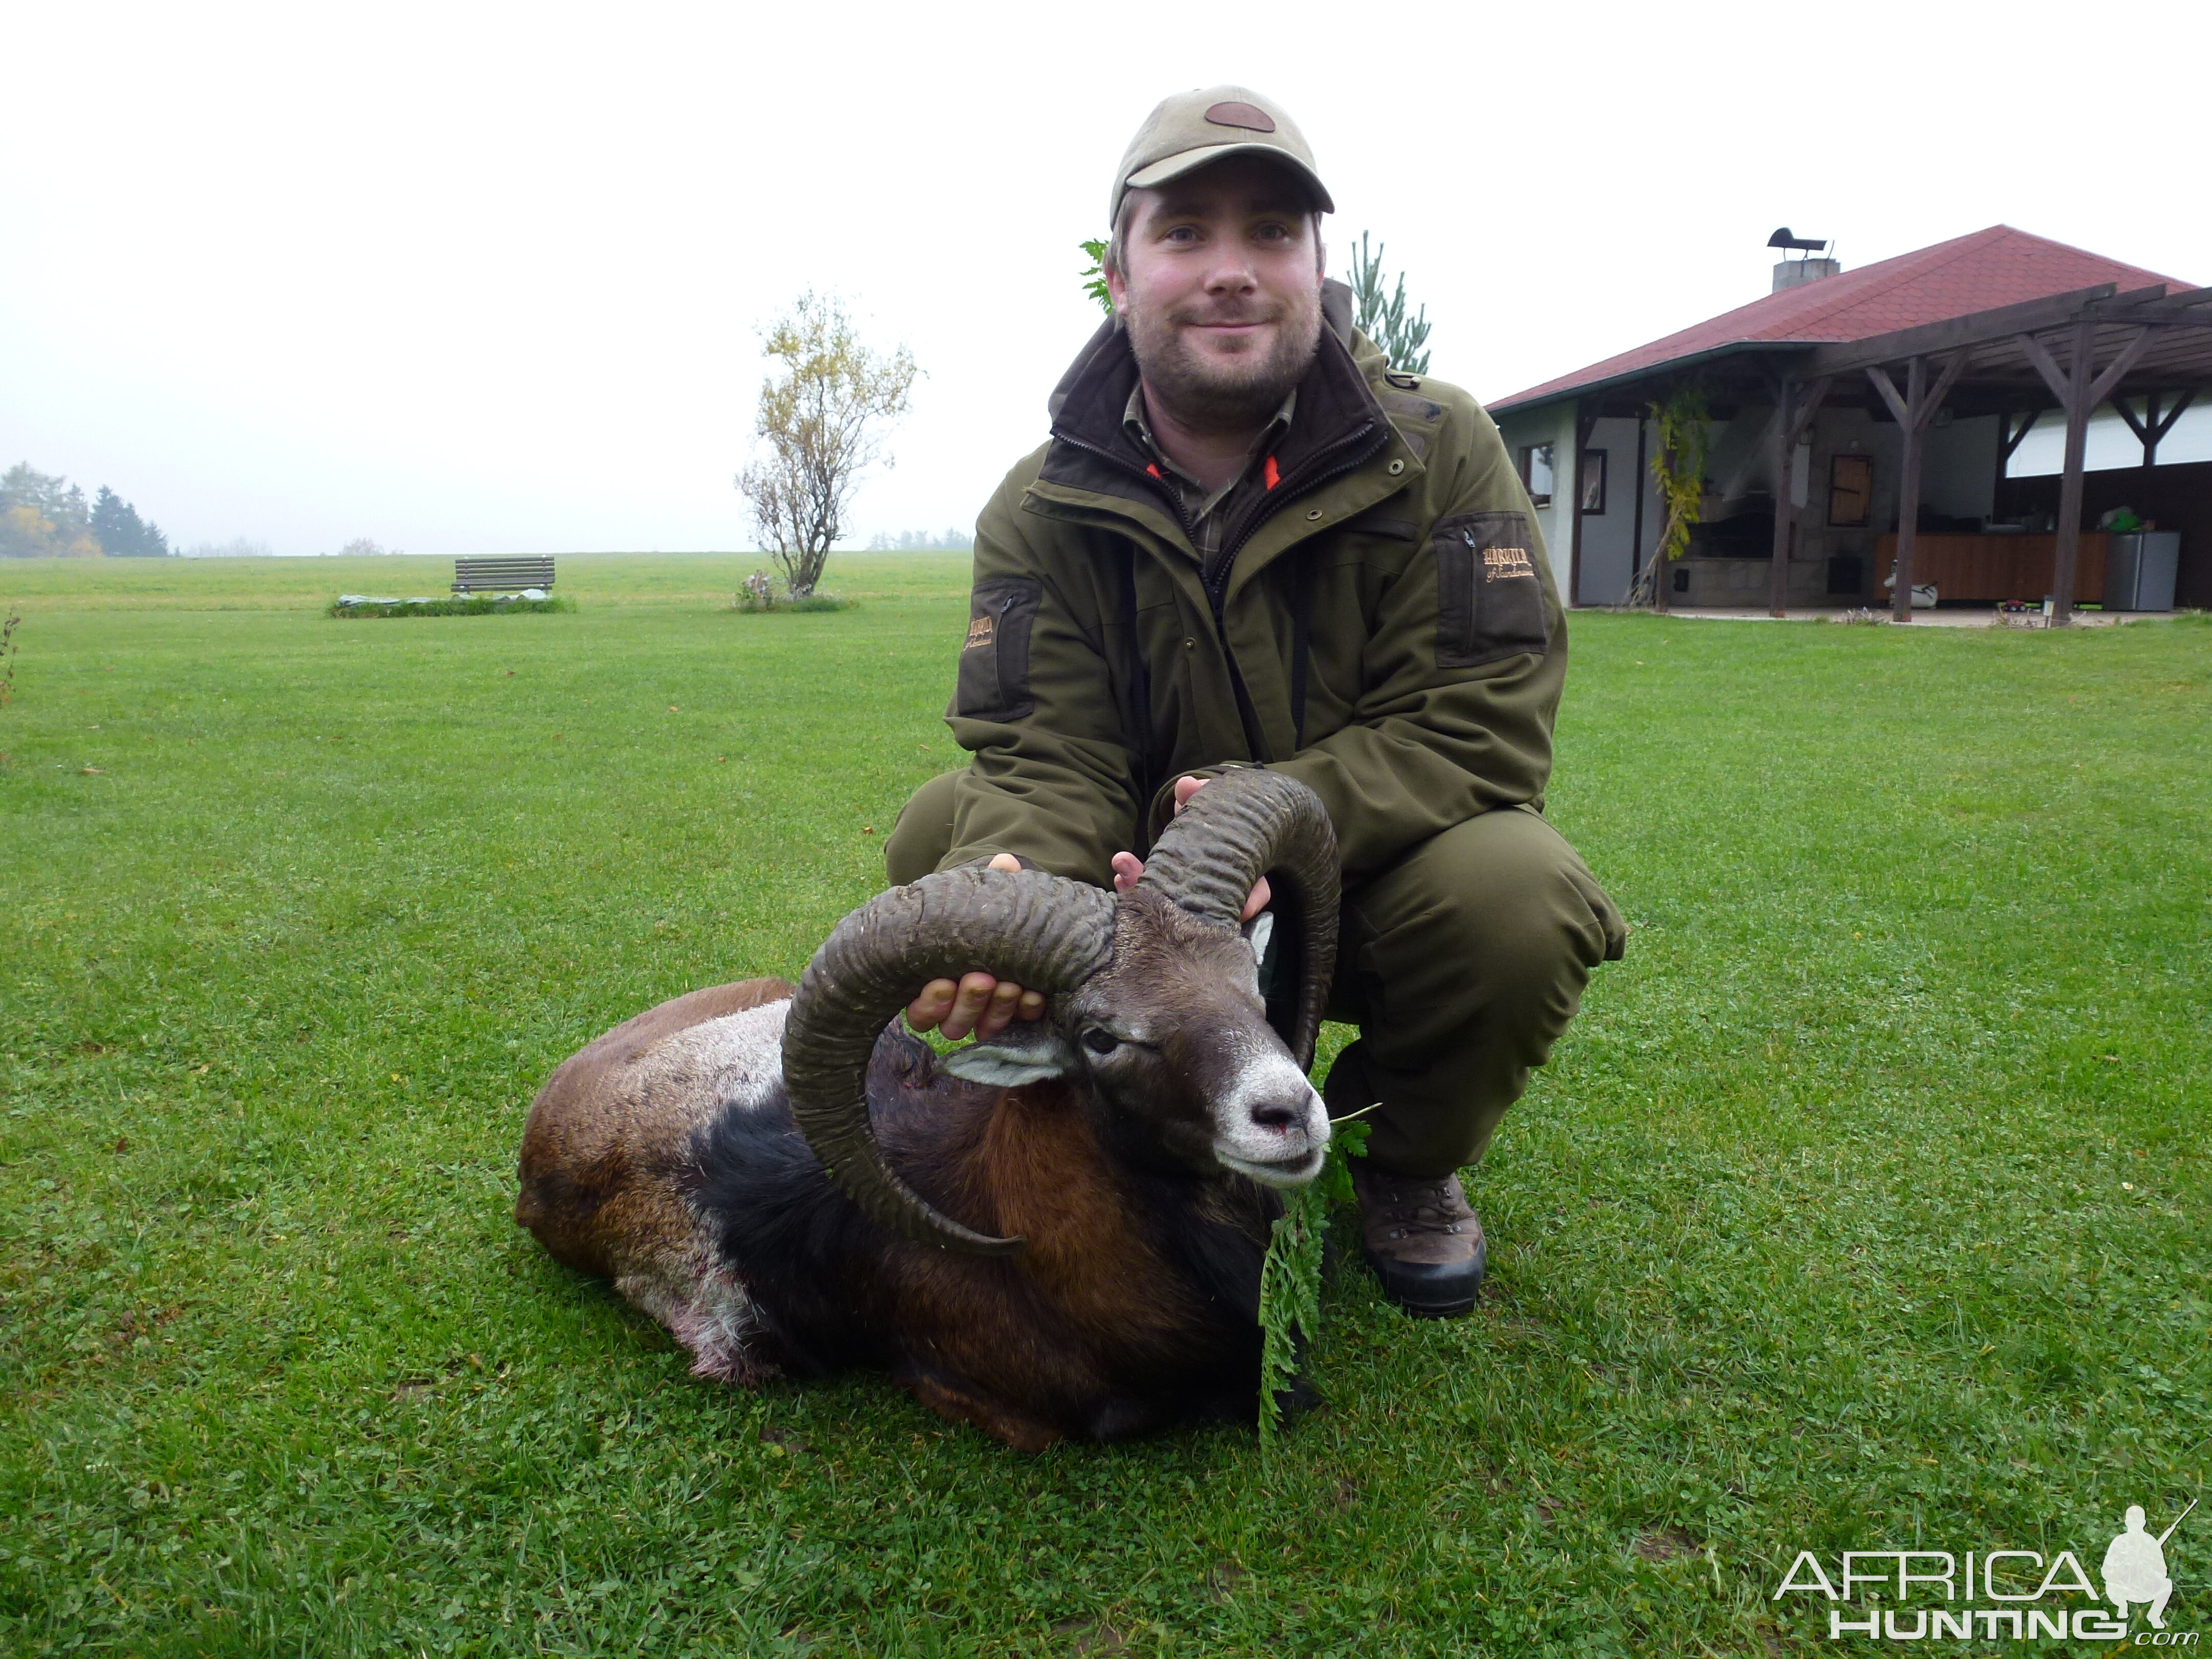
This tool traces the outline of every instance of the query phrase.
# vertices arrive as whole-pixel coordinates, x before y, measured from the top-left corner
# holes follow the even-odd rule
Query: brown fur
[[[1113,1099],[1095,1070],[1008,1090],[961,1080],[895,1024],[878,1041],[866,1085],[878,1138],[891,1164],[939,1210],[980,1231],[1027,1241],[1013,1257],[980,1257],[900,1241],[852,1217],[851,1256],[825,1274],[747,1282],[749,1255],[722,1230],[758,1224],[763,1242],[782,1238],[781,1212],[714,1196],[720,1170],[762,1167],[716,1162],[716,1134],[750,1135],[757,1120],[726,1115],[708,1042],[686,1046],[691,1028],[793,995],[785,981],[756,979],[675,998],[607,1032],[554,1072],[534,1103],[523,1143],[517,1217],[564,1264],[605,1278],[693,1350],[700,1374],[754,1385],[788,1366],[802,1373],[846,1364],[882,1364],[922,1404],[1024,1450],[1072,1435],[1107,1439],[1147,1430],[1234,1391],[1256,1350],[1249,1313],[1235,1315],[1164,1252],[1194,1248],[1171,1218],[1187,1214],[1243,1239],[1229,1250],[1264,1249],[1272,1201],[1258,1186],[1214,1163],[1208,1101],[1232,1084],[1239,1043],[1267,1030],[1245,945],[1234,933],[1201,926],[1152,893],[1129,894],[1114,963],[1054,1012],[1068,1039],[1109,1008],[1150,1024],[1123,1048]],[[1129,1164],[1101,1140],[1126,1128],[1158,1166]]]
[[[714,1103],[698,1091],[643,1090],[636,1086],[636,1067],[658,1044],[694,1025],[792,996],[795,988],[781,979],[761,978],[698,990],[663,1003],[611,1029],[555,1069],[533,1101],[521,1147],[516,1223],[532,1231],[556,1259],[580,1271],[617,1279],[688,1249],[696,1223],[666,1172],[693,1131],[710,1114]]]
[[[930,1407],[1025,1450],[1052,1443],[1073,1425],[1054,1419],[1045,1403],[1099,1401],[1171,1372],[1205,1313],[1133,1219],[1140,1211],[1122,1188],[1073,1086],[1048,1082],[973,1100],[939,1118],[932,1143],[898,1160],[972,1221],[1026,1238],[1023,1252],[1008,1262],[923,1249],[901,1254],[884,1289],[884,1313],[898,1323],[908,1352],[928,1356],[928,1366],[903,1366],[897,1379]],[[984,1095],[951,1079],[953,1089]]]

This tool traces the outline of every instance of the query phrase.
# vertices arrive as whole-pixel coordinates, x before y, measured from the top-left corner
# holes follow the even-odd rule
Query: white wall
[[[1576,602],[1589,605],[1617,605],[1623,602],[1631,582],[1659,532],[1658,495],[1649,472],[1650,437],[1647,430],[1644,470],[1638,470],[1639,420],[1612,416],[1595,422],[1588,449],[1605,453],[1607,479],[1605,512],[1583,515],[1580,590]],[[1640,539],[1638,535],[1638,495],[1644,497]],[[1571,534],[1571,523],[1563,519],[1563,532]]]
[[[2140,441],[2108,404],[2093,412],[2087,433],[2085,471],[2132,469],[2142,465]],[[2060,410],[2045,410],[2011,456],[2005,471],[2008,477],[2056,475],[2063,470],[2065,421]],[[2159,446],[2158,462],[2161,465],[2212,460],[2212,391],[2207,391],[2183,413]]]
[[[1535,516],[1549,554],[1558,589],[1567,603],[1576,603],[1571,592],[1571,526],[1570,500],[1576,404],[1571,399],[1522,412],[1516,411],[1499,418],[1498,424],[1510,458],[1517,465],[1521,448],[1547,443],[1553,445],[1556,480],[1550,506],[1536,507]]]

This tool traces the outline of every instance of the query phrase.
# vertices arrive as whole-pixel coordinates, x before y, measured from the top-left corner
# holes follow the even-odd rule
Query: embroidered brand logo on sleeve
[[[1504,579],[1525,578],[1534,580],[1534,573],[1527,549],[1516,546],[1482,548],[1486,582]]]
[[[963,650],[971,650],[990,646],[994,639],[994,619],[989,614],[971,620]]]

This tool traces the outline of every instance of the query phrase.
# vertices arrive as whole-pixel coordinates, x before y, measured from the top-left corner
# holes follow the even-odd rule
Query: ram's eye
[[[1081,1040],[1085,1047],[1094,1054],[1103,1055],[1111,1053],[1120,1046],[1120,1040],[1104,1028],[1091,1027],[1083,1033]]]

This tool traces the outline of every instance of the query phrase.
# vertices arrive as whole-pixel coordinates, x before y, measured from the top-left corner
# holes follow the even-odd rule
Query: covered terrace
[[[2157,451],[2186,410],[2212,404],[2212,293],[2002,227],[1849,274],[1778,280],[1775,294],[1721,319],[1490,405],[1547,516],[1562,584],[1579,603],[1615,603],[1650,556],[1662,514],[1648,477],[1653,408],[1693,383],[1705,398],[1712,432],[1705,523],[1691,549],[1702,592],[1684,568],[1656,583],[1656,603],[1797,605],[1888,602],[1898,621],[1911,619],[1913,587],[1932,584],[1945,603],[2051,599],[2053,623],[2064,623],[2076,605],[2105,602],[2106,538],[2086,520],[2105,515],[2103,496],[2124,489],[2139,515],[2181,533],[2181,602],[2212,603],[2212,465],[2160,467]],[[2087,499],[2085,456],[2091,416],[2110,404],[2141,444],[2142,471],[2095,475],[2124,481]],[[2032,429],[2063,427],[2063,456],[2055,482],[2008,477],[2006,464]],[[1573,479],[1547,477],[1541,465],[1562,450],[1578,459]],[[1633,443],[1634,471],[1606,463]]]

